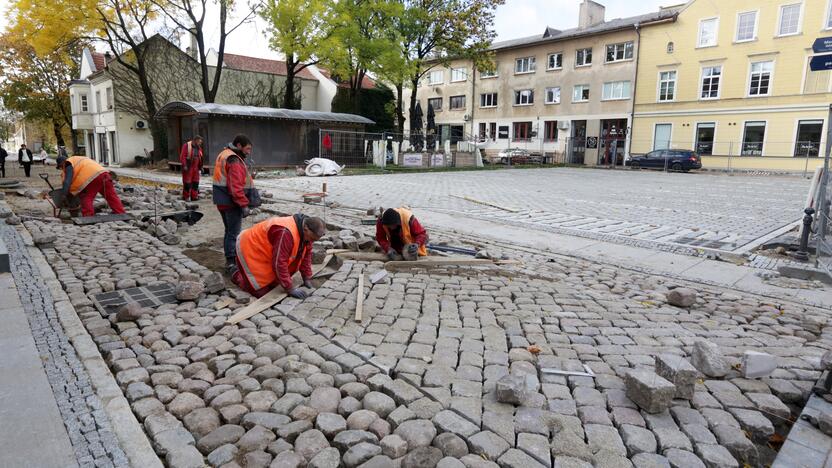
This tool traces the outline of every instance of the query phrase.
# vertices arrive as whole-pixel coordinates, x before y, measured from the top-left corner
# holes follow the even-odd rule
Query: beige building
[[[579,27],[562,31],[548,28],[542,34],[493,44],[491,48],[495,55],[495,72],[473,71],[471,61],[452,61],[448,67],[437,66],[428,72],[418,88],[418,100],[425,114],[433,107],[440,141],[476,141],[488,156],[508,148],[521,148],[551,156],[553,160],[592,165],[623,161],[631,124],[639,29],[646,24],[664,21],[676,14],[672,9],[629,18],[604,20],[604,6],[589,0],[584,0],[580,6]]]

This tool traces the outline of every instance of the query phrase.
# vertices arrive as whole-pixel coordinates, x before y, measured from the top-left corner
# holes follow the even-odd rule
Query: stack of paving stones
[[[59,321],[52,297],[21,237],[12,227],[0,224],[0,233],[9,250],[12,271],[37,350],[42,358],[43,366],[80,467],[128,467],[129,463],[114,434],[109,420],[83,366]]]
[[[474,267],[390,273],[375,285],[365,281],[363,321],[354,321],[359,274],[371,274],[382,265],[348,262],[305,301],[291,299],[234,326],[224,320],[248,299],[244,293],[200,294],[196,299],[102,318],[85,297],[87,293],[173,280],[195,274],[205,282],[209,274],[171,247],[129,225],[85,226],[27,223],[29,230],[56,234],[55,249],[44,249],[85,324],[100,348],[159,454],[170,466],[375,467],[410,467],[691,466],[726,467],[764,463],[773,457],[764,444],[772,434],[788,430],[788,418],[798,412],[819,374],[820,356],[832,346],[822,311],[792,304],[772,304],[758,298],[702,289],[670,294],[678,285],[652,277],[579,261],[528,262],[521,268]],[[689,389],[689,377],[676,378],[680,366],[668,358],[657,367],[657,356],[678,355],[691,360],[695,342],[704,339],[716,346],[727,370],[719,377],[701,376]],[[643,409],[628,396],[625,378],[634,370],[662,373],[681,394],[641,402]],[[746,380],[736,368],[746,350],[763,350],[776,357],[778,366],[767,378]],[[528,390],[513,404],[497,401],[497,382],[507,375],[519,376]],[[586,372],[587,367],[596,377],[556,375],[543,369]],[[656,392],[650,380],[641,378],[644,392]]]

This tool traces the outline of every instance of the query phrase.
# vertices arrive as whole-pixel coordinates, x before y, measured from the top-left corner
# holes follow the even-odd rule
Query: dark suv
[[[655,150],[641,156],[632,156],[627,165],[634,169],[645,168],[655,168],[686,172],[692,169],[700,169],[702,166],[700,157],[694,151],[690,150],[664,149],[666,150]]]

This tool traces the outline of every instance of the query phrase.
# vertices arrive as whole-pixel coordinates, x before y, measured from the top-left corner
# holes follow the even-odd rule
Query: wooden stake
[[[355,321],[358,322],[362,321],[363,309],[364,293],[363,289],[364,287],[364,273],[362,272],[359,277],[357,293],[357,301],[355,315]]]
[[[470,202],[487,206],[513,213],[519,212],[521,210],[506,207],[489,202],[476,199],[471,197],[465,196],[450,195],[451,197],[463,199]]]

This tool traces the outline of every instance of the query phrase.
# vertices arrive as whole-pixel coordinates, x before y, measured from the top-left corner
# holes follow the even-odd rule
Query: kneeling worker
[[[312,278],[312,244],[326,234],[325,224],[320,218],[310,217],[300,214],[286,217],[273,217],[257,224],[241,232],[237,239],[236,254],[237,271],[232,274],[232,281],[242,289],[256,297],[261,297],[277,286],[281,286],[292,297],[303,299],[309,294],[302,289],[293,287],[292,275],[300,270],[304,287],[313,288]]]
[[[82,216],[91,216],[95,215],[93,202],[96,195],[100,193],[104,198],[114,214],[124,214],[125,210],[115,190],[109,171],[96,162],[86,157],[80,156],[67,157],[61,156],[57,158],[57,168],[62,171],[62,190],[65,196],[71,195],[79,197]]]
[[[409,210],[402,208],[395,209],[389,208],[379,218],[376,225],[376,239],[383,252],[385,252],[390,260],[415,260],[420,256],[427,256],[426,246],[428,239],[427,232]]]

